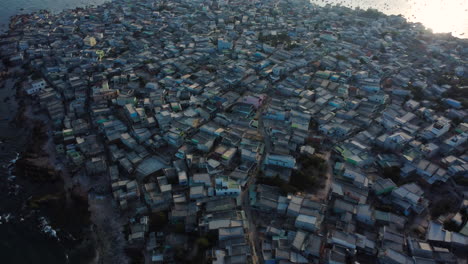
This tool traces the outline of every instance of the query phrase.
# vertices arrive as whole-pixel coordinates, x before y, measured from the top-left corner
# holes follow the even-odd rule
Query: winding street
[[[249,177],[241,194],[241,201],[242,209],[245,213],[246,218],[248,222],[248,231],[247,236],[251,245],[252,251],[252,259],[253,263],[261,263],[261,258],[258,256],[261,255],[261,246],[257,232],[257,226],[254,221],[253,213],[250,206],[249,191],[250,186],[255,183],[255,179],[260,172],[262,163],[264,159],[265,153],[268,153],[271,147],[271,143],[269,138],[266,133],[263,124],[263,111],[268,104],[268,100],[257,110],[258,122],[258,131],[260,131],[263,137],[264,141],[264,152],[258,162],[254,172]]]

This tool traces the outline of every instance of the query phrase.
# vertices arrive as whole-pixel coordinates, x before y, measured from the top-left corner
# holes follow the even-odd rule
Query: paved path
[[[257,233],[257,226],[253,220],[254,219],[252,211],[251,211],[249,195],[249,186],[255,183],[255,179],[260,171],[263,160],[265,155],[263,155],[258,162],[255,170],[250,176],[246,184],[244,189],[241,194],[241,202],[242,208],[245,213],[248,223],[248,231],[247,236],[252,248],[252,257],[253,263],[261,263],[259,256],[261,247],[258,234]],[[265,146],[264,150],[264,154],[269,152],[271,147],[271,143],[269,137],[265,131],[263,124],[263,111],[268,104],[268,100],[262,107],[258,109],[258,129],[263,136]]]

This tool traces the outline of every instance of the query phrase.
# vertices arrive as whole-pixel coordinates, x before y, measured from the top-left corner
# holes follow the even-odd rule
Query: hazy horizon
[[[401,14],[411,22],[420,22],[428,28],[432,29],[434,33],[445,33],[452,32],[453,36],[461,38],[468,38],[468,2],[464,0],[367,0],[311,0],[312,3],[320,5],[331,4],[338,4],[352,8],[359,7],[365,9],[370,8],[374,8],[387,14]],[[59,12],[65,9],[101,4],[110,0],[4,0],[0,2],[0,31],[6,30],[10,17],[20,13],[30,13],[42,9],[46,9],[55,12]]]

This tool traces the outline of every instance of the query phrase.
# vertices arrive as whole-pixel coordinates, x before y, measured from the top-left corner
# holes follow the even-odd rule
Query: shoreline
[[[1,92],[2,97],[9,98],[8,102],[3,105],[7,109],[1,108],[1,114],[6,116],[1,122],[3,134],[1,143],[2,151],[6,155],[2,157],[3,168],[7,169],[5,176],[0,184],[1,188],[9,191],[2,194],[2,221],[0,221],[3,235],[7,235],[16,237],[0,252],[6,259],[15,258],[14,262],[23,263],[29,258],[43,257],[51,263],[64,263],[59,261],[61,250],[66,254],[62,244],[54,236],[55,231],[50,225],[42,211],[27,205],[32,197],[39,194],[41,189],[49,190],[53,190],[52,184],[42,185],[39,187],[36,183],[32,183],[17,170],[17,166],[26,151],[26,146],[28,139],[32,137],[32,130],[28,128],[31,124],[28,121],[22,120],[24,105],[23,100],[17,92],[17,84],[18,78],[11,74],[11,76],[1,82],[3,86]],[[22,255],[13,249],[9,250],[7,248],[23,245],[23,239],[36,246],[24,248],[29,255]],[[55,254],[42,255],[41,250],[54,250]],[[16,157],[9,160],[8,155]]]
[[[16,13],[9,16],[9,18],[6,18],[4,22],[0,22],[0,36],[3,34],[7,34],[11,27],[11,22],[17,19],[22,16],[27,17],[44,12],[51,14],[58,14],[67,10],[81,9],[85,9],[90,7],[94,7],[113,0],[100,0],[96,3],[92,2],[86,4],[82,1],[81,3],[77,3],[71,0],[70,3],[66,2],[61,3],[61,5],[47,8],[23,7],[16,9]]]
[[[21,166],[32,162],[39,161],[38,167],[45,167],[47,171],[53,173],[52,181],[60,180],[63,184],[60,191],[64,193],[65,199],[66,209],[73,210],[72,204],[74,197],[86,201],[87,215],[86,218],[89,224],[80,228],[86,230],[87,234],[82,237],[86,248],[89,240],[94,253],[90,258],[92,263],[102,263],[103,259],[112,259],[117,258],[119,261],[128,262],[127,257],[124,252],[125,244],[123,234],[123,226],[127,220],[122,218],[118,211],[102,214],[108,208],[115,208],[115,203],[109,189],[107,194],[106,205],[101,203],[101,198],[97,199],[93,199],[93,186],[96,182],[85,175],[80,174],[73,176],[67,166],[56,153],[52,136],[53,130],[49,117],[43,113],[39,114],[35,113],[36,109],[30,104],[35,100],[20,90],[19,84],[21,73],[15,73],[13,77],[9,77],[15,84],[16,97],[9,99],[18,103],[18,110],[15,116],[10,122],[28,133],[29,141],[36,142],[20,153],[20,158],[15,166]],[[16,26],[21,26],[23,20],[27,20],[38,14],[51,14],[51,12],[44,10],[39,10],[35,12],[27,14],[20,14],[12,17],[7,31],[0,35],[2,37],[15,36],[23,31]],[[112,248],[108,248],[106,245],[111,245],[115,246],[115,241],[121,249],[117,255]],[[114,226],[113,231],[108,234],[105,227],[110,221]],[[69,10],[84,10],[90,6],[79,7]],[[78,250],[84,246],[79,245],[74,247]],[[116,219],[109,221],[109,215]],[[57,219],[51,219],[52,224]],[[39,133],[32,131],[37,129]],[[64,226],[58,226],[59,230]],[[54,212],[49,212],[49,214],[54,214]],[[69,247],[66,251],[70,251]],[[64,10],[58,13],[65,12]]]
[[[14,83],[16,94],[11,100],[17,103],[17,113],[10,123],[28,133],[28,142],[35,142],[20,153],[20,157],[14,167],[23,166],[27,164],[46,169],[46,179],[41,179],[37,182],[41,183],[50,181],[61,186],[52,187],[55,191],[64,194],[64,208],[72,214],[77,200],[84,201],[86,210],[81,214],[87,214],[76,218],[83,218],[82,221],[89,222],[87,225],[79,227],[78,232],[86,232],[82,238],[84,245],[80,244],[66,250],[80,250],[84,247],[95,251],[92,255],[88,253],[93,264],[116,258],[120,261],[127,262],[126,256],[124,252],[125,244],[123,236],[123,226],[126,221],[115,208],[115,203],[110,190],[105,194],[106,200],[100,196],[96,198],[94,188],[97,185],[111,186],[106,182],[102,183],[81,173],[72,174],[68,167],[57,153],[53,141],[53,128],[50,118],[42,110],[37,113],[38,109],[33,104],[35,100],[22,91],[18,82],[21,78],[11,77]],[[51,218],[51,223],[60,222],[56,229],[72,228],[72,233],[76,231],[74,227],[66,226],[67,222]],[[48,214],[61,218],[55,211],[51,210]],[[121,247],[120,254],[114,251],[114,247]],[[111,233],[105,226],[113,225]],[[31,177],[22,175],[27,181],[31,181]],[[35,180],[29,184],[36,185]],[[41,211],[48,211],[46,207]],[[41,194],[46,197],[50,194]],[[47,203],[47,199],[41,202]],[[115,209],[109,212],[109,208]],[[107,245],[113,245],[110,249]],[[20,19],[25,17],[20,15]]]
[[[97,7],[109,2],[111,2],[114,0],[104,0],[106,1],[94,4],[90,4],[82,6],[70,7],[65,7],[62,9],[53,11],[49,9],[41,9],[26,11],[25,9],[19,10],[20,14],[12,15],[8,20],[8,22],[0,25],[0,36],[7,35],[12,28],[12,23],[17,22],[16,20],[22,19],[26,18],[27,19],[34,15],[43,13],[55,15],[59,14],[68,10],[84,10],[93,7]],[[369,8],[379,11],[387,16],[398,16],[400,15],[407,20],[407,23],[412,24],[422,24],[427,30],[434,31],[426,25],[420,21],[413,21],[410,15],[406,16],[393,12],[386,12],[382,6]],[[460,33],[454,36],[453,32],[432,32],[432,34],[442,36],[447,36],[463,40],[468,40],[468,31]],[[351,5],[341,5],[341,3],[335,3],[330,5],[333,7],[336,6],[340,6],[348,8],[353,11],[354,7]],[[311,3],[322,8],[324,7],[324,3],[317,3],[311,0]],[[364,7],[362,10],[366,10]]]
[[[97,241],[91,230],[91,223],[84,226],[79,225],[75,228],[71,226],[59,215],[63,213],[73,215],[74,208],[83,207],[88,211],[87,195],[78,189],[73,187],[72,179],[66,166],[59,160],[53,147],[51,132],[51,125],[48,117],[43,114],[36,114],[29,98],[20,89],[19,84],[20,78],[13,76],[1,81],[11,83],[2,88],[11,89],[13,94],[8,96],[10,104],[15,105],[15,115],[6,121],[6,125],[14,132],[20,132],[22,142],[17,147],[17,159],[8,166],[14,174],[14,183],[23,193],[16,199],[20,199],[22,206],[8,215],[16,216],[9,222],[19,220],[33,226],[37,224],[37,229],[52,240],[61,245],[68,263],[70,254],[82,248],[93,248]],[[75,221],[90,221],[90,214],[87,215],[74,215]],[[2,136],[2,143],[14,141],[14,135],[8,137]],[[38,170],[45,169],[36,175],[36,171],[30,173],[31,166]],[[99,253],[94,251],[92,258]],[[90,255],[87,251],[80,252]],[[82,240],[77,245],[76,240]],[[76,238],[81,233],[80,237]]]
[[[368,207],[369,215],[382,207],[378,200],[366,200],[376,179],[387,176],[373,156],[387,153],[390,147],[394,148],[392,166],[410,165],[398,148],[384,145],[396,132],[394,123],[385,119],[409,115],[410,105],[422,106],[408,129],[416,139],[428,137],[423,143],[397,147],[419,152],[421,144],[438,144],[458,135],[452,129],[456,117],[435,115],[468,106],[468,101],[412,96],[438,88],[451,92],[441,81],[431,78],[445,60],[441,54],[426,55],[437,46],[442,50],[456,45],[451,63],[446,66],[463,78],[466,69],[458,65],[467,51],[464,41],[452,36],[433,33],[400,17],[385,15],[375,10],[348,12],[347,8],[327,9],[322,13],[308,6],[283,1],[283,10],[279,11],[273,1],[269,9],[252,6],[225,6],[234,18],[213,26],[211,16],[220,7],[214,6],[194,17],[187,10],[200,8],[197,3],[185,2],[144,6],[122,0],[88,9],[82,8],[42,17],[35,15],[15,17],[7,36],[0,40],[4,49],[0,54],[11,77],[8,82],[16,94],[8,100],[18,108],[12,125],[25,132],[24,145],[15,164],[17,186],[24,185],[19,196],[23,212],[30,212],[43,231],[58,239],[68,262],[128,263],[151,258],[180,261],[209,258],[214,249],[230,254],[231,248],[221,240],[240,237],[243,252],[260,249],[257,229],[280,224],[296,234],[304,228],[291,223],[299,221],[300,207],[291,214],[289,208],[308,199],[321,201],[302,220],[314,222],[309,234],[328,238],[334,227],[322,224],[335,218],[326,213],[326,207],[332,205],[330,194],[341,181],[341,171],[355,178],[348,183],[364,191],[354,193],[356,206]],[[417,193],[429,192],[429,181],[446,183],[449,175],[440,173],[429,179],[422,172]],[[279,208],[277,218],[269,222],[256,217],[250,210],[274,210]],[[446,127],[445,136],[428,134],[427,127]],[[422,153],[420,158],[439,170],[437,161]],[[393,188],[406,188],[398,170]],[[283,23],[263,25],[271,19],[270,15],[283,17]],[[237,19],[236,15],[251,8],[256,13]],[[265,204],[258,203],[266,192],[273,202]],[[428,212],[435,200],[427,199],[423,209]],[[275,182],[262,182],[261,176],[278,178]],[[401,220],[409,225],[419,223],[409,217]],[[413,159],[410,166],[418,167],[420,159]],[[328,184],[320,184],[326,170]],[[425,109],[430,109],[434,116],[427,119]],[[430,214],[423,214],[422,219],[434,220]],[[167,164],[160,161],[161,154],[167,156]],[[203,24],[220,30],[207,31]],[[348,214],[350,225],[355,216]],[[401,231],[404,236],[417,234]],[[213,235],[219,239],[206,242]],[[339,14],[344,22],[336,22]],[[358,157],[351,160],[349,152]],[[189,24],[198,19],[199,25]],[[394,210],[398,214],[410,214]]]

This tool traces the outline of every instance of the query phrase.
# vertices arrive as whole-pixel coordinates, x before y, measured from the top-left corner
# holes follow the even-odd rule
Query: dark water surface
[[[16,114],[17,108],[14,89],[2,86],[0,90],[0,263],[12,263],[19,264],[34,263],[63,264],[69,262],[63,242],[44,231],[44,224],[40,220],[42,213],[38,211],[28,211],[24,209],[25,204],[36,185],[30,185],[14,175],[13,167],[18,155],[26,149],[27,139],[30,132],[16,126],[11,123]],[[340,3],[345,6],[366,8],[371,7],[376,8],[387,14],[401,14],[412,22],[421,22],[427,27],[431,28],[436,32],[452,32],[455,37],[468,38],[468,0],[362,0],[358,1],[348,0],[311,0],[311,2],[321,5],[328,3],[335,4]],[[65,9],[101,4],[109,0],[0,0],[0,33],[5,31],[11,17],[17,14],[29,13],[42,9],[46,9],[52,12],[59,12]]]
[[[97,5],[110,1],[108,0],[0,0],[0,31],[5,31],[11,17],[18,14],[22,14],[29,13],[44,9],[56,13],[66,9],[72,9],[78,7],[83,7],[91,5]]]
[[[0,225],[0,257],[3,263],[19,264],[34,263],[40,263],[63,264],[67,262],[63,247],[53,238],[49,237],[38,230],[33,222],[25,221],[20,223],[15,221],[15,222]]]
[[[36,188],[50,188],[43,186],[38,186],[30,183],[21,177],[15,176],[15,163],[26,148],[30,134],[30,132],[22,128],[16,126],[13,121],[18,110],[18,105],[15,99],[16,89],[9,83],[1,83],[0,86],[0,263],[10,264],[48,263],[53,264],[63,264],[68,263],[65,249],[60,241],[49,233],[52,227],[42,220],[47,221],[42,215],[41,211],[32,211],[26,207],[27,200],[34,193]]]
[[[402,15],[412,22],[420,22],[437,33],[443,33],[452,32],[453,35],[460,38],[468,38],[468,0],[310,0],[312,3],[320,5],[331,4],[333,5],[338,4],[352,8],[359,7],[364,9],[371,8],[377,9],[387,14]],[[11,16],[22,13],[29,13],[42,9],[46,9],[52,12],[59,12],[65,9],[69,9],[77,7],[82,7],[90,5],[98,5],[111,0],[0,0],[0,32],[5,30]]]

